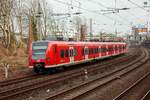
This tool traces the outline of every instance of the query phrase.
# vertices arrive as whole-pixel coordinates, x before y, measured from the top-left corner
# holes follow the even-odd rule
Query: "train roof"
[[[36,43],[45,42],[55,44],[127,44],[124,42],[84,42],[78,41],[80,42],[72,41],[50,41],[44,40],[46,41],[37,41],[32,43]]]

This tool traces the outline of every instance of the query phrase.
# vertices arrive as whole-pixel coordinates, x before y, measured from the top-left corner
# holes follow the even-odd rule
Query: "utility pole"
[[[37,19],[37,31],[39,36],[38,37],[39,40],[42,40],[42,36],[41,27],[41,16],[42,12],[40,2],[38,2],[38,9],[36,17]]]
[[[117,23],[116,25],[116,18],[115,21],[115,33],[117,38],[117,25],[116,27]],[[115,0],[115,9],[117,9],[117,0]]]
[[[146,40],[149,40],[150,39],[149,28],[149,18],[148,20],[149,16],[150,9],[146,12],[148,12],[148,14],[147,18],[148,16],[147,21],[147,31]],[[145,7],[149,8],[150,6],[150,0],[147,2],[146,0],[144,3],[144,7],[147,8]]]
[[[90,41],[92,37],[92,31],[93,33],[92,26],[92,18],[90,18]]]

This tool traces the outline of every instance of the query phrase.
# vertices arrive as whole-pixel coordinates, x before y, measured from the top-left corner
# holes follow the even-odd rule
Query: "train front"
[[[34,72],[39,73],[43,73],[45,69],[46,60],[46,56],[48,51],[47,50],[48,46],[48,42],[44,41],[42,42],[33,42],[30,47],[29,54],[29,68],[33,68]]]

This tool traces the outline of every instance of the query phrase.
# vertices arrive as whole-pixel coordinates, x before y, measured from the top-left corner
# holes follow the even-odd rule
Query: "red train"
[[[43,73],[43,71],[47,68],[53,68],[58,67],[71,65],[85,62],[96,59],[101,59],[107,57],[118,55],[127,52],[127,44],[122,42],[73,42],[55,41],[39,41],[37,42],[33,42],[30,47],[29,52],[29,68],[33,68],[36,73]]]

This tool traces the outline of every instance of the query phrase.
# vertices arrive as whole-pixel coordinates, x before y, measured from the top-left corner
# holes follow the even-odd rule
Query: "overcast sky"
[[[93,32],[96,32],[94,33],[101,31],[109,32],[113,33],[116,28],[118,32],[130,32],[131,30],[131,25],[133,25],[146,24],[149,19],[150,21],[150,16],[148,10],[149,12],[150,7],[144,8],[144,2],[148,2],[148,5],[150,5],[150,0],[116,0],[116,4],[115,5],[115,0],[46,0],[48,1],[48,5],[52,8],[54,13],[73,13],[79,11],[83,13],[80,15],[83,19],[86,18],[88,24],[91,17],[93,21]],[[109,13],[108,11],[104,11],[102,10],[107,10],[111,8],[116,8],[131,8],[127,10],[120,10],[119,13],[112,13],[103,15],[103,13]],[[70,8],[72,5],[72,9]],[[115,23],[116,21],[116,25]]]

